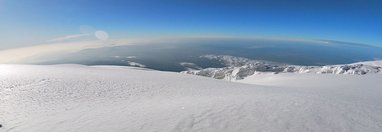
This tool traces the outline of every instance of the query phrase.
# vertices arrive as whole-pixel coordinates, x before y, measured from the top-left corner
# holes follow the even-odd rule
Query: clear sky
[[[124,38],[142,36],[162,36],[194,35],[201,36],[205,35],[244,36],[277,37],[285,37],[311,39],[325,39],[369,44],[382,46],[382,0],[0,0],[0,49],[28,46],[41,43],[69,38],[83,37],[87,35],[80,31],[80,27],[91,27],[97,30],[102,30],[107,32],[111,38]]]

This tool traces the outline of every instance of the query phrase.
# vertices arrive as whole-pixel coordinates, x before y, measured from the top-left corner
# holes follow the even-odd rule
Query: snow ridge
[[[356,75],[375,74],[382,73],[382,61],[371,61],[340,65],[314,66],[307,66],[291,65],[273,62],[256,60],[252,60],[247,58],[237,57],[225,55],[204,55],[206,56],[200,56],[207,59],[220,61],[228,67],[220,68],[209,68],[198,70],[193,70],[183,71],[182,73],[204,76],[218,79],[231,80],[240,80],[252,75],[259,74],[265,74],[292,73],[304,73],[327,74],[345,74]]]

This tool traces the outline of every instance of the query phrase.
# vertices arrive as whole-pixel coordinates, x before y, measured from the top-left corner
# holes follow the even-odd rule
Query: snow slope
[[[274,131],[347,131],[360,131],[377,132],[382,131],[382,89],[380,85],[382,81],[382,74],[370,74],[362,76],[309,74],[303,76],[295,74],[264,75],[264,80],[246,80],[253,84],[235,83],[203,77],[176,73],[146,70],[141,68],[135,68],[116,66],[97,66],[91,67],[79,65],[58,65],[48,66],[26,65],[0,65],[0,124],[2,124],[0,131],[13,132],[93,132],[136,131],[151,132],[155,131],[164,132],[172,131],[177,132],[199,131],[203,132]]]

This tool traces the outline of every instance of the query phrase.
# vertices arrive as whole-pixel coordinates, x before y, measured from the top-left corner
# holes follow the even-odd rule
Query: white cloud
[[[0,51],[0,63],[23,63],[26,61],[33,61],[34,59],[38,59],[39,56],[41,56],[58,53],[70,53],[79,51],[85,49],[96,48],[109,47],[123,45],[130,45],[130,44],[127,40],[123,41],[120,41],[124,43],[120,43],[116,41],[109,41],[105,43],[105,41],[95,40],[91,40],[93,41],[86,41],[68,42],[52,43],[48,44],[38,45],[27,47],[3,50]]]
[[[90,36],[93,34],[76,34],[72,35],[69,35],[61,37],[56,38],[49,40],[46,41],[48,42],[54,42],[63,41],[67,40],[74,39],[82,37]]]
[[[44,55],[52,53],[67,52],[71,52],[78,51],[82,49],[90,48],[94,48],[101,47],[102,43],[94,41],[85,41],[81,42],[78,42],[62,43],[39,45],[28,47],[19,48],[0,51],[0,63],[19,63],[25,59],[27,60],[32,59],[29,57]]]
[[[96,31],[95,34],[96,38],[100,39],[98,40],[103,40],[104,41],[108,40],[109,36],[107,32],[100,30],[98,31]]]

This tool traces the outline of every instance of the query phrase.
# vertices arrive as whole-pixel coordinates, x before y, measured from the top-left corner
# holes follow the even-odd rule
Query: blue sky
[[[56,38],[64,36],[80,34],[80,27],[84,25],[93,27],[97,30],[103,30],[108,32],[111,38],[124,38],[144,36],[148,37],[165,35],[166,36],[194,36],[213,35],[249,37],[253,36],[264,37],[283,37],[313,39],[325,39],[369,44],[382,46],[382,0],[377,0],[0,0],[0,49],[28,46],[41,43]]]

